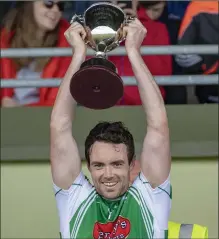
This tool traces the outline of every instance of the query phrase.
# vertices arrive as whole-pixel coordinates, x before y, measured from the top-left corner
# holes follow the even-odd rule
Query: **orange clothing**
[[[218,44],[219,25],[218,24],[219,15],[218,10],[218,1],[191,1],[188,6],[185,14],[181,24],[178,36],[178,45],[191,45],[214,44]],[[175,57],[178,63],[183,69],[185,73],[192,74],[203,74],[207,75],[212,74],[219,74],[219,64],[218,55],[212,55],[208,54],[204,55],[198,54],[180,54]]]

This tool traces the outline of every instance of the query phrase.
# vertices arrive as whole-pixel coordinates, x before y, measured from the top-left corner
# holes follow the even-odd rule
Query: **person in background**
[[[122,7],[127,14],[132,15],[136,15],[141,22],[148,31],[147,36],[144,40],[142,46],[169,45],[169,36],[166,27],[163,23],[156,21],[161,15],[163,11],[165,5],[165,1],[145,1],[139,2],[138,8],[135,0],[134,0],[132,9],[128,9],[123,3],[117,5]],[[163,75],[167,75],[167,76],[172,74],[172,57],[169,55],[144,55],[143,59],[146,64],[151,72],[153,76]],[[136,86],[124,86],[124,96],[122,100],[117,104],[122,105],[142,105],[137,85]],[[133,76],[133,71],[127,56],[110,56],[109,59],[117,66],[118,72],[120,76]],[[164,99],[166,97],[164,88],[160,87],[161,92]]]
[[[4,21],[4,25],[1,31],[1,48],[5,49],[10,48],[27,48],[60,47],[70,47],[64,36],[64,33],[69,26],[68,22],[62,19],[62,14],[64,7],[64,2],[40,0],[38,1],[17,2],[16,6],[8,12]],[[14,78],[18,80],[37,80],[41,78],[62,78],[64,75],[71,61],[71,57],[43,57],[41,58],[26,57],[22,58],[17,58],[13,59],[3,58],[0,59],[1,67],[0,79],[7,79]],[[4,107],[29,106],[48,106],[53,105],[58,89],[59,88],[46,88],[48,87],[37,88],[31,87],[33,88],[1,88],[1,106]]]
[[[165,8],[163,13],[159,19],[159,21],[163,22],[166,26],[169,34],[170,40],[171,45],[177,45],[178,35],[182,19],[185,13],[187,7],[190,1],[186,0],[184,1],[167,1]],[[169,86],[164,86],[166,93],[166,98],[165,100],[166,104],[186,104],[188,100],[187,99],[187,87],[182,85],[173,85]],[[172,74],[175,75],[182,75],[184,74],[181,67],[179,66],[175,60],[174,56],[172,59],[172,70],[173,70]]]
[[[186,12],[181,25],[178,37],[178,45],[187,45],[218,44],[219,28],[219,24],[218,1],[191,1],[187,8]],[[206,75],[219,73],[219,66],[218,55],[211,55],[189,54],[178,54],[176,58],[177,63],[182,67],[185,74],[202,74]],[[196,87],[196,95],[200,103],[219,103],[219,90],[218,85],[200,85]]]

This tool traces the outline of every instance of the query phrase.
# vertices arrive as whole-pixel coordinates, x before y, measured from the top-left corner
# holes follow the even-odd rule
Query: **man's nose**
[[[104,177],[109,178],[113,177],[112,168],[110,166],[106,166],[104,172]]]

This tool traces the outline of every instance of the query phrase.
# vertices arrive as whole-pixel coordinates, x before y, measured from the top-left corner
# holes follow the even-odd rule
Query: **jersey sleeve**
[[[136,177],[136,178],[132,186],[137,189],[137,191],[141,194],[144,201],[147,205],[149,209],[154,217],[155,222],[154,224],[155,234],[155,238],[165,238],[167,237],[168,223],[171,206],[172,196],[172,187],[170,183],[170,175],[166,180],[166,181],[159,186],[155,188],[152,188],[145,176],[144,176],[142,172]]]
[[[74,182],[72,183],[71,187],[67,190],[62,189],[57,186],[53,183],[54,192],[58,211],[60,228],[60,232],[61,238],[70,238],[70,223],[71,219],[81,204],[89,195],[93,190],[93,186],[90,184],[89,180],[85,177],[83,173],[81,172]]]

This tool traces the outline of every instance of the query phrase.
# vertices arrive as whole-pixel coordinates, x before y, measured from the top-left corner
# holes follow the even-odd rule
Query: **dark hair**
[[[122,143],[126,145],[127,146],[128,158],[129,165],[133,159],[135,155],[135,153],[134,140],[132,135],[122,122],[111,122],[113,123],[107,122],[100,122],[91,130],[85,141],[85,157],[89,165],[90,163],[90,150],[92,146],[95,142],[103,142],[115,144],[119,144]]]
[[[164,0],[162,1],[139,1],[139,5],[142,6],[147,9],[148,8],[149,8],[160,3],[164,2]]]

